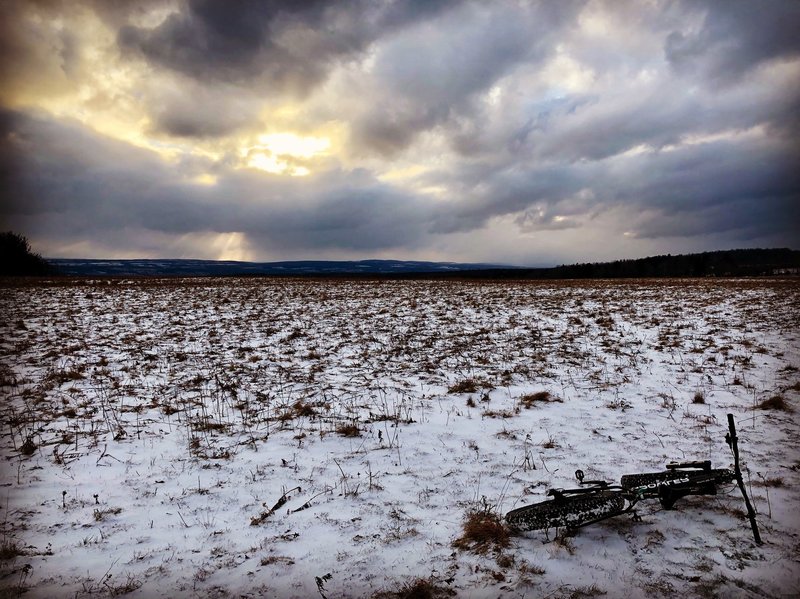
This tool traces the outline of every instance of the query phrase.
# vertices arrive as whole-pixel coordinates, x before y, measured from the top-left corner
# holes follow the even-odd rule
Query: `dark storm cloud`
[[[779,239],[795,245],[800,199],[797,140],[800,129],[799,37],[800,2],[625,2],[594,0],[567,2],[427,2],[417,1],[279,2],[187,0],[156,26],[158,1],[120,2],[86,1],[77,13],[70,2],[0,2],[0,74],[7,83],[0,99],[18,111],[0,111],[0,214],[5,229],[24,222],[73,240],[110,239],[128,227],[172,238],[203,232],[244,232],[249,246],[307,256],[342,250],[360,256],[387,249],[421,252],[461,235],[508,225],[507,238],[553,230],[580,244],[588,232],[645,240],[701,238],[706,234],[729,243]],[[320,134],[336,130],[324,157],[286,156],[286,161],[309,168],[311,176],[291,178],[240,167],[260,132]],[[118,132],[133,122],[121,135],[154,148],[169,148],[173,159],[102,136],[89,127]],[[115,78],[110,86],[91,70],[108,63]],[[43,98],[52,115],[34,111],[36,94]],[[107,26],[99,50],[92,36]],[[84,125],[54,114],[80,115]]]
[[[536,206],[554,206],[579,191],[585,183],[586,175],[576,169],[565,168],[559,164],[523,169],[516,167],[484,173],[480,180],[473,189],[453,203],[448,210],[439,212],[433,225],[433,230],[438,233],[449,233],[472,230],[485,226],[492,217],[515,214]],[[464,171],[472,170],[468,167],[463,167],[448,175],[456,179],[469,178],[475,175]]]
[[[797,239],[796,232],[800,223],[800,178],[796,166],[800,161],[800,154],[792,141],[770,140],[746,141],[705,144],[680,151],[642,156],[639,160],[630,160],[617,174],[620,179],[614,192],[614,199],[628,205],[633,204],[644,217],[632,230],[636,236],[649,238],[702,235],[717,232],[728,232],[731,238],[745,240],[770,233],[781,234],[786,239]]]
[[[275,0],[238,0],[234,2],[219,2],[215,0],[189,0],[180,12],[172,15],[154,29],[130,26],[121,27],[117,37],[123,51],[139,53],[152,63],[202,80],[236,82],[254,79],[263,83],[269,92],[282,91],[304,94],[325,77],[335,60],[361,52],[384,31],[403,26],[443,10],[450,2],[419,3],[398,1],[380,4],[357,0],[343,2]]]
[[[800,2],[780,0],[766,0],[762,2],[753,2],[749,0],[735,0],[724,2],[707,0],[703,2],[683,2],[684,9],[688,11],[705,11],[702,26],[696,31],[673,31],[666,38],[664,47],[666,56],[671,65],[678,71],[710,78],[722,82],[730,82],[761,63],[775,59],[784,59],[800,55],[800,36],[797,29],[800,24]]]
[[[152,153],[95,134],[76,124],[60,124],[50,119],[3,111],[0,115],[2,142],[0,146],[0,168],[8,201],[0,205],[0,216],[6,228],[22,217],[37,217],[42,220],[55,219],[70,226],[61,234],[82,239],[134,226],[175,235],[202,231],[246,233],[251,242],[261,247],[315,251],[336,248],[368,251],[402,246],[417,241],[425,230],[428,208],[416,198],[383,185],[366,172],[331,172],[308,181],[251,171],[228,171],[214,187],[190,185]]]
[[[220,2],[213,0],[191,0],[154,29],[125,25],[119,28],[117,38],[119,46],[125,54],[142,56],[152,65],[191,78],[185,87],[205,88],[199,99],[214,94],[220,101],[205,102],[188,110],[182,105],[197,102],[198,96],[183,89],[183,99],[174,98],[163,106],[156,102],[150,104],[151,117],[156,130],[180,137],[199,137],[222,136],[256,121],[252,112],[234,110],[240,94],[233,88],[238,87],[242,92],[270,97],[287,95],[303,97],[324,80],[338,61],[360,56],[372,42],[382,35],[444,12],[457,1],[443,0],[428,2],[397,0],[383,3],[355,0],[343,2],[238,0],[234,2]],[[224,94],[208,91],[221,85],[232,88]],[[119,22],[118,10],[110,16]]]
[[[800,154],[791,140],[754,140],[746,139],[701,144],[660,152],[646,152],[636,156],[566,165],[557,163],[526,169],[517,166],[483,176],[479,192],[472,195],[470,200],[454,203],[450,210],[437,216],[436,230],[443,232],[467,231],[485,226],[492,217],[517,214],[516,223],[525,230],[551,230],[572,227],[605,211],[617,208],[622,210],[625,220],[620,223],[631,235],[640,238],[687,237],[725,231],[731,239],[745,240],[771,233],[780,235],[787,240],[793,239],[800,223],[800,177],[795,166],[800,162]],[[448,175],[459,178],[469,174],[457,171]]]
[[[10,159],[14,167],[4,187],[7,200],[0,208],[4,220],[12,220],[18,216],[55,216],[68,219],[76,229],[71,233],[91,236],[94,232],[122,227],[125,223],[172,231],[184,230],[204,225],[197,217],[197,208],[201,202],[194,204],[176,194],[170,186],[171,171],[151,152],[132,147],[128,144],[99,136],[77,123],[58,123],[44,116],[32,117],[19,113],[6,113],[3,119],[4,130],[1,156],[4,163]],[[219,213],[219,208],[206,205],[203,210]]]

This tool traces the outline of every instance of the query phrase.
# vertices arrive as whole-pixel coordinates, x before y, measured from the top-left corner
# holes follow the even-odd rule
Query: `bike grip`
[[[711,460],[704,460],[702,461],[680,462],[671,462],[665,465],[667,470],[673,470],[687,468],[700,468],[704,470],[711,470]]]

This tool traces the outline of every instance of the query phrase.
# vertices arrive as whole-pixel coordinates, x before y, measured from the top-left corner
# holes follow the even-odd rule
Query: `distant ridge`
[[[800,275],[800,251],[781,248],[777,249],[739,249],[680,255],[663,255],[634,259],[595,263],[583,263],[546,268],[529,268],[487,264],[388,260],[248,262],[170,259],[120,260],[52,259],[47,260],[59,274],[69,276],[158,277],[230,276],[295,276],[453,279],[457,278],[480,279],[567,279],[624,278]]]
[[[719,276],[765,276],[785,274],[796,274],[800,265],[800,251],[779,248],[777,249],[739,249],[680,255],[660,255],[638,259],[589,264],[578,264],[556,267],[552,273],[559,278],[599,278],[654,277],[696,277]]]
[[[629,259],[610,262],[582,263],[546,268],[462,272],[464,277],[480,277],[506,279],[579,279],[697,277],[784,276],[800,276],[800,251],[783,248],[773,249],[738,249],[679,255],[661,255],[637,259]]]
[[[48,260],[59,273],[70,276],[270,276],[393,275],[415,273],[446,273],[476,270],[511,269],[515,268],[504,265],[414,261],[388,260],[248,262],[174,259],[106,260],[76,259],[50,259]]]

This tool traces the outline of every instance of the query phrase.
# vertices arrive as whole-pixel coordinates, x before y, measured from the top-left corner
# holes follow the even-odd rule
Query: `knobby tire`
[[[554,528],[558,527],[575,528],[585,523],[609,516],[623,513],[625,509],[625,500],[619,493],[606,491],[602,491],[588,496],[574,497],[559,501],[551,500],[518,508],[507,513],[505,518],[509,526],[522,531]]]

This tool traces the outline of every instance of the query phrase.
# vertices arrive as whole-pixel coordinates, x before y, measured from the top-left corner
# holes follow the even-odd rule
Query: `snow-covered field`
[[[796,596],[800,589],[800,429],[797,411],[758,408],[765,399],[800,410],[800,284],[795,280],[711,280],[496,283],[188,279],[172,280],[44,282],[0,287],[0,391],[2,395],[0,596],[77,597],[389,597],[424,581],[432,596],[509,597]],[[662,511],[657,502],[641,503],[642,523],[621,516],[564,536],[534,532],[512,537],[509,547],[479,553],[454,546],[469,512],[482,509],[498,514],[545,498],[548,487],[574,487],[574,470],[616,482],[625,473],[659,470],[670,460],[708,459],[721,468],[733,462],[724,440],[727,412],[735,414],[745,470],[765,545],[755,546],[738,489],[679,501],[674,511]]]

